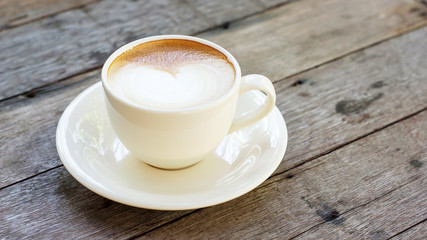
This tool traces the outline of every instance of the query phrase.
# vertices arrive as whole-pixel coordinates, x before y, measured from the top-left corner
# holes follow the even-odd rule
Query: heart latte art
[[[224,95],[233,85],[235,77],[235,70],[224,54],[209,46],[189,40],[171,39],[164,39],[141,44],[123,53],[113,61],[108,71],[108,84],[118,96],[140,106],[159,109],[182,109],[189,108],[214,101]]]

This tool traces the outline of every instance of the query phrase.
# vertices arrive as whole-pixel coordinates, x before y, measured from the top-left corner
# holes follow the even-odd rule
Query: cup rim
[[[139,39],[126,44],[113,52],[107,59],[102,68],[101,77],[102,84],[104,91],[108,92],[114,99],[124,104],[136,109],[145,111],[161,113],[194,112],[213,107],[218,105],[230,98],[239,88],[241,79],[241,69],[236,59],[229,52],[219,45],[207,40],[193,36],[179,35],[157,35]],[[107,79],[109,67],[116,58],[126,51],[134,47],[143,43],[155,41],[165,39],[175,39],[195,41],[214,48],[224,54],[233,66],[235,71],[235,78],[232,87],[223,95],[213,101],[186,108],[172,109],[163,109],[140,105],[134,103],[117,95],[108,84]]]

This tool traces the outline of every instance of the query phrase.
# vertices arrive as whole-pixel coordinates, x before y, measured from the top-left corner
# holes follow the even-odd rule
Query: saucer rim
[[[279,116],[283,123],[283,135],[280,133],[283,143],[279,145],[273,160],[269,162],[270,167],[251,182],[236,190],[226,194],[217,189],[222,194],[214,195],[218,197],[208,198],[203,201],[198,201],[198,203],[180,203],[177,199],[178,203],[164,204],[152,202],[145,202],[140,199],[132,199],[125,196],[121,196],[116,192],[97,184],[98,181],[80,169],[79,164],[73,161],[73,157],[68,148],[65,137],[67,133],[67,127],[71,114],[86,96],[95,92],[98,88],[102,88],[100,81],[87,88],[71,101],[63,113],[58,123],[56,133],[56,147],[61,161],[68,172],[81,184],[98,195],[123,204],[135,207],[148,209],[161,210],[187,210],[207,207],[223,203],[239,197],[251,191],[268,179],[274,172],[283,160],[286,150],[288,142],[288,135],[286,123],[279,109],[275,105],[272,111]],[[170,195],[165,196],[170,198],[170,196],[187,198],[192,195],[201,191],[193,193]],[[143,192],[147,195],[163,196],[161,194],[156,194]]]

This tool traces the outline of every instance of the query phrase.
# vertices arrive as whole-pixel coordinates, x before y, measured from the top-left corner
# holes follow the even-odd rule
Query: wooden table
[[[427,190],[426,185],[427,133],[427,0],[258,0],[218,1],[198,0],[176,1],[171,0],[125,1],[74,0],[70,1],[39,0],[1,0],[0,8],[0,239],[128,239],[427,239]],[[287,152],[276,172],[256,189],[234,200],[208,208],[184,211],[159,211],[135,208],[117,203],[95,194],[77,182],[63,167],[56,151],[55,132],[59,118],[70,101],[84,89],[100,80],[100,69],[107,56],[124,43],[154,34],[179,34],[194,35],[214,41],[229,50],[241,64],[243,73],[261,73],[272,79],[277,92],[277,105],[288,124],[289,142]]]

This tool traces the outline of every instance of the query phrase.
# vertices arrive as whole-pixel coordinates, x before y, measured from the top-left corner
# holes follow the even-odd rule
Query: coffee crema
[[[235,77],[234,67],[223,53],[211,47],[195,41],[176,39],[163,39],[140,44],[123,53],[113,61],[108,70],[107,81],[114,93],[135,104],[158,109],[180,109],[189,108],[214,101],[224,95],[233,85]]]

